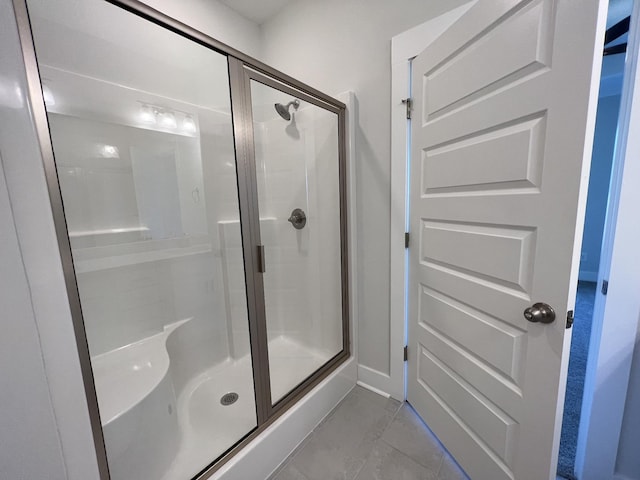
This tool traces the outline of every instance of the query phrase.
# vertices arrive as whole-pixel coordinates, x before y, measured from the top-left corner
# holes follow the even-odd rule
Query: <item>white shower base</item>
[[[92,358],[96,389],[112,478],[116,480],[146,480],[150,478],[166,480],[185,480],[194,476],[256,427],[256,415],[251,358],[249,354],[237,359],[229,358],[191,377],[185,368],[172,369],[172,362],[181,360],[171,355],[183,355],[179,349],[166,347],[174,338],[180,346],[192,326],[189,318],[164,327],[164,331],[135,343]],[[334,356],[329,352],[314,350],[287,336],[271,338],[268,345],[269,350],[272,398],[274,404]],[[224,407],[220,402],[222,396],[231,392],[238,393],[238,401]]]
[[[270,340],[269,345],[269,364],[271,380],[271,392],[273,404],[281,399],[301,382],[332,358],[337,352],[333,354],[310,348],[301,343],[286,336],[281,336]]]
[[[253,378],[250,355],[247,355],[237,360],[229,359],[213,367],[190,380],[180,394],[177,400],[178,422],[181,433],[181,439],[176,457],[162,480],[183,480],[191,477],[227,450],[256,426]],[[272,398],[277,401],[329,360],[333,355],[311,349],[288,337],[281,336],[270,340],[269,345]],[[223,395],[230,392],[236,392],[240,396],[233,405],[225,406],[221,405],[220,400]]]

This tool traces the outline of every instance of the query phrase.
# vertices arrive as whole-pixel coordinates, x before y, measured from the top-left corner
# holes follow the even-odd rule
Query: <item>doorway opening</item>
[[[599,270],[609,259],[601,257],[608,205],[612,191],[611,178],[617,134],[628,33],[633,0],[610,0],[608,14],[594,139],[582,246],[571,345],[557,473],[559,477],[572,480],[576,479],[575,470],[576,450],[580,425],[587,363],[591,341],[592,326],[594,321],[594,305],[598,295],[607,295],[607,280],[598,284]]]

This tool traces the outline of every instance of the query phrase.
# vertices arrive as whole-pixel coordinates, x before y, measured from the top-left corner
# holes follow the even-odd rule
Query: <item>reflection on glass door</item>
[[[251,90],[261,241],[265,248],[265,272],[263,278],[267,329],[271,400],[274,404],[343,350],[343,332],[341,268],[338,116],[334,113],[251,79]]]
[[[28,0],[39,65],[95,383],[111,478],[115,480],[182,480],[193,477],[256,427],[257,422],[249,341],[246,294],[227,63],[226,57],[101,0]]]

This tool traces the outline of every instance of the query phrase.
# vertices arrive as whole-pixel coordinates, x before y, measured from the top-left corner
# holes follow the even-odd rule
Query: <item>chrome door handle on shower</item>
[[[292,211],[291,215],[288,220],[294,228],[299,230],[303,228],[306,224],[306,214],[301,208],[297,208]]]

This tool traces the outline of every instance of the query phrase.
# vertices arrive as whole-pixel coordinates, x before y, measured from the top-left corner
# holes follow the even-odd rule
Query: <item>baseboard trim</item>
[[[374,387],[359,380],[356,383],[356,384],[372,392],[382,396],[386,398],[390,398],[390,394]]]
[[[358,366],[358,383],[361,383],[363,387],[384,395],[390,398],[392,389],[391,386],[392,380],[390,375],[360,364]]]

